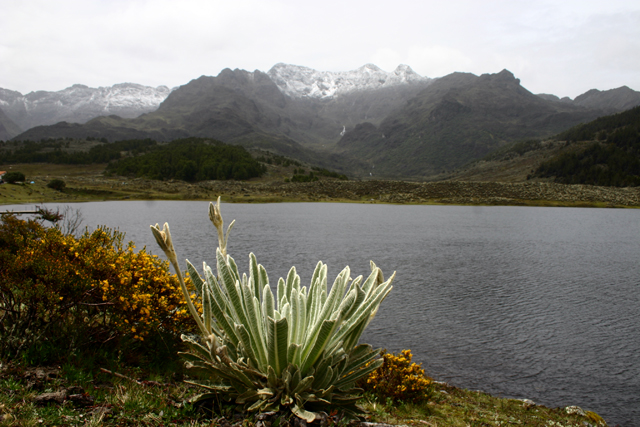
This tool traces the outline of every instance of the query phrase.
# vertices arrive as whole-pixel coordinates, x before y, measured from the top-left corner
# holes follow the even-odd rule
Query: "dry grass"
[[[496,181],[474,182],[472,175],[466,176],[470,181],[455,180],[423,183],[395,181],[340,181],[329,179],[308,183],[285,183],[282,177],[288,174],[282,168],[271,170],[265,177],[248,181],[207,181],[193,184],[181,181],[158,181],[140,178],[110,177],[103,175],[105,165],[76,165],[27,164],[23,165],[0,165],[0,170],[22,171],[27,177],[27,184],[0,184],[0,205],[15,204],[35,204],[51,202],[61,203],[112,200],[214,200],[220,195],[225,202],[256,203],[297,202],[339,202],[362,203],[420,204],[551,206],[584,207],[631,207],[640,206],[640,188],[623,189],[608,187],[576,186],[540,183],[535,181],[515,182]],[[46,186],[54,178],[62,179],[67,184],[63,192],[52,190]],[[538,184],[543,185],[537,191],[534,187]]]

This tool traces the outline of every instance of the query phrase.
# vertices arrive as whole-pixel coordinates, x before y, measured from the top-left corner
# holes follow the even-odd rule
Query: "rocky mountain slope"
[[[326,153],[309,152],[309,147],[331,146],[339,139],[346,126],[352,126],[364,120],[379,122],[394,109],[404,104],[415,92],[428,84],[429,80],[418,76],[407,67],[399,67],[395,73],[373,72],[377,77],[373,80],[367,77],[373,68],[364,67],[350,74],[352,80],[344,78],[333,85],[333,96],[314,97],[300,96],[292,97],[285,94],[268,74],[257,70],[253,72],[225,69],[216,77],[202,76],[174,90],[156,110],[133,119],[125,119],[113,116],[98,117],[82,125],[66,123],[32,128],[17,138],[35,140],[51,137],[68,137],[81,138],[89,136],[113,140],[149,137],[161,141],[190,136],[208,137],[232,143],[267,149],[303,160],[317,159],[319,165],[345,171],[346,167],[358,169],[359,161]],[[279,73],[288,73],[293,81],[301,78],[299,67],[275,66]]]
[[[165,100],[171,91],[167,86],[160,86],[156,88],[130,83],[123,83],[108,87],[91,88],[83,85],[77,84],[63,90],[54,92],[46,91],[33,92],[23,95],[18,92],[0,88],[0,106],[9,118],[24,130],[37,126],[54,124],[63,121],[74,123],[84,123],[91,119],[99,116],[112,115],[128,118],[133,118],[145,113],[157,109],[161,102]]]
[[[467,73],[456,73],[437,79],[422,78],[406,66],[400,66],[390,74],[370,64],[348,72],[323,72],[292,65],[278,64],[267,72],[224,69],[217,77],[203,76],[173,90],[156,110],[131,119],[111,115],[95,118],[84,124],[66,123],[32,128],[14,139],[35,139],[64,137],[84,138],[89,136],[111,140],[149,138],[164,141],[191,136],[214,138],[225,142],[269,150],[355,176],[421,179],[451,170],[514,141],[529,138],[543,138],[607,113],[607,108],[620,109],[633,102],[637,92],[623,89],[603,92],[591,91],[573,101],[548,95],[532,95],[509,71],[479,76]]]
[[[4,112],[0,107],[0,141],[8,140],[21,133],[22,131]]]
[[[468,162],[482,157],[491,151],[516,140],[549,136],[575,125],[602,115],[601,111],[587,109],[563,103],[548,101],[527,91],[509,71],[503,69],[501,73],[478,76],[466,73],[455,73],[437,80],[419,93],[404,106],[390,114],[377,126],[370,123],[363,123],[347,131],[338,144],[339,152],[369,161],[372,176],[422,178],[459,167]]]
[[[592,89],[578,96],[573,100],[567,97],[561,98],[554,95],[544,94],[539,94],[539,96],[546,100],[560,102],[591,109],[598,109],[609,114],[627,110],[640,105],[640,92],[635,91],[626,86],[623,86],[619,88],[603,91]]]
[[[333,98],[357,91],[369,91],[410,84],[427,85],[432,79],[418,75],[408,65],[400,65],[391,73],[382,70],[374,64],[367,64],[355,70],[343,72],[334,72],[320,71],[305,67],[279,63],[270,69],[267,73],[283,93],[293,98],[309,97],[319,99]]]
[[[564,131],[547,140],[530,140],[508,145],[492,152],[483,158],[465,165],[461,168],[437,178],[458,181],[499,181],[503,182],[544,181],[552,181],[556,183],[624,187],[640,187],[640,106],[622,112],[600,117],[590,122],[581,124]]]

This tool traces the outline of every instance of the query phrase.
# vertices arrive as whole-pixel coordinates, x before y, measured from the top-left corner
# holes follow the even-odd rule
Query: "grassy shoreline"
[[[83,426],[111,425],[116,426],[136,425],[155,426],[216,426],[269,427],[274,420],[269,417],[235,413],[230,407],[209,414],[189,404],[189,399],[198,392],[193,387],[179,381],[178,377],[164,376],[126,367],[122,374],[98,369],[87,370],[69,364],[51,367],[26,367],[11,363],[0,364],[0,426],[70,425]],[[432,397],[428,403],[417,405],[378,402],[366,395],[361,403],[368,413],[364,420],[369,423],[394,425],[455,427],[520,425],[546,427],[553,426],[582,427],[607,425],[598,415],[575,407],[548,408],[525,400],[500,398],[478,391],[465,390],[443,383],[435,383]],[[327,419],[326,425],[346,425],[336,417]]]
[[[434,182],[382,181],[343,181],[328,179],[305,183],[286,183],[282,177],[272,177],[264,179],[247,181],[206,181],[193,184],[181,181],[157,181],[139,178],[108,177],[103,175],[104,165],[84,165],[74,166],[42,164],[27,164],[23,165],[1,166],[5,170],[19,170],[27,175],[27,184],[0,184],[0,205],[15,204],[64,203],[116,200],[213,200],[219,196],[227,203],[329,202],[356,203],[517,206],[588,207],[633,208],[640,207],[640,188],[623,188],[560,184],[539,181],[511,182],[440,181]],[[49,189],[46,184],[53,179],[65,180],[66,188],[62,192]]]

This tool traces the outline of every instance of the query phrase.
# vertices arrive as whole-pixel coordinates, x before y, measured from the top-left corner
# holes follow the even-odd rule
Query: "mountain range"
[[[521,86],[519,81],[509,70],[478,76],[468,73],[456,73],[435,79],[420,76],[409,67],[402,65],[389,74],[371,63],[349,72],[323,72],[300,66],[277,64],[267,72],[224,69],[217,77],[203,76],[172,90],[162,86],[156,89],[127,84],[97,90],[77,85],[60,92],[35,92],[22,97],[19,93],[0,89],[0,107],[6,114],[4,119],[0,113],[0,126],[15,134],[17,126],[27,131],[13,137],[17,140],[68,137],[77,138],[96,137],[111,140],[149,138],[164,141],[190,136],[214,138],[226,142],[265,149],[357,176],[367,175],[389,178],[424,178],[459,166],[515,141],[530,138],[544,138],[594,118],[640,105],[640,93],[624,87],[607,91],[592,90],[572,100],[547,94],[535,95]],[[67,119],[59,123],[27,127],[37,122],[35,110],[49,112],[40,116],[52,121],[67,114]],[[83,92],[91,95],[90,101],[80,96]],[[96,117],[83,123],[92,114]],[[37,105],[30,109],[25,105]]]
[[[95,117],[105,115],[116,115],[126,118],[134,118],[144,113],[156,110],[161,102],[165,100],[171,91],[167,86],[160,86],[156,88],[130,83],[123,83],[108,87],[92,88],[78,84],[57,92],[43,91],[38,91],[23,95],[19,92],[0,88],[0,107],[8,118],[20,129],[27,130],[36,126],[49,125],[64,121],[78,123],[84,123]]]

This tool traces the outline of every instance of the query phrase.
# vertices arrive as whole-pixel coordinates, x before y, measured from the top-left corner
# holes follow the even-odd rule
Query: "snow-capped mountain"
[[[97,116],[110,115],[116,115],[126,118],[132,118],[157,109],[160,103],[165,100],[172,90],[165,86],[153,87],[130,83],[123,83],[108,87],[91,88],[87,86],[78,84],[57,92],[41,91],[32,92],[24,95],[18,92],[0,88],[0,107],[10,119],[23,129],[28,129],[35,126],[52,124],[62,121],[83,123]]]
[[[341,72],[319,71],[307,67],[278,63],[269,70],[267,74],[273,80],[283,93],[294,98],[306,97],[319,99],[330,98],[357,91],[380,89],[405,84],[418,83],[425,84],[432,80],[427,77],[423,77],[416,73],[408,65],[400,65],[392,72],[387,72],[372,64],[367,64],[355,70]]]

